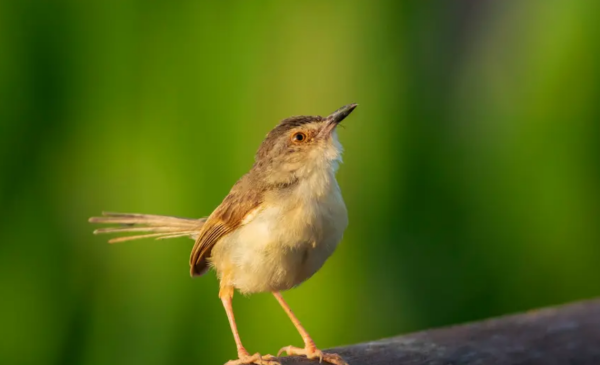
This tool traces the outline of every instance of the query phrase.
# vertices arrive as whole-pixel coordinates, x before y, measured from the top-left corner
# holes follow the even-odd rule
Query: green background
[[[346,151],[338,177],[349,210],[350,224],[341,246],[317,275],[285,296],[319,346],[326,348],[587,298],[600,295],[600,33],[597,29],[600,2],[585,0],[555,1],[245,1],[0,1],[0,364],[220,364],[237,355],[213,274],[192,280],[187,272],[191,240],[137,241],[109,247],[104,236],[93,236],[87,218],[104,210],[198,217],[208,215],[252,164],[253,155],[265,134],[282,118],[302,114],[327,114],[352,101],[360,104],[338,133]],[[270,294],[233,298],[242,338],[249,352],[274,353],[282,346],[303,343]]]

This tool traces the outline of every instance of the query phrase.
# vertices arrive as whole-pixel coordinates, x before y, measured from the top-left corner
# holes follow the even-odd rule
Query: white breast
[[[224,285],[232,285],[244,293],[248,293],[285,290],[294,287],[310,277],[321,267],[337,246],[348,224],[347,213],[338,184],[332,174],[326,176],[315,176],[315,179],[308,179],[300,183],[284,198],[271,195],[262,206],[246,224],[224,238],[214,247],[211,260],[220,278],[225,281]]]

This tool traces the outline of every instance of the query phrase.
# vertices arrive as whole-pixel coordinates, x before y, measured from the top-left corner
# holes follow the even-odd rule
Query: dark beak
[[[343,120],[356,108],[358,104],[353,103],[342,107],[334,112],[329,116],[326,118],[331,122],[332,122],[336,125],[340,123]]]
[[[325,119],[325,123],[323,128],[319,134],[323,138],[328,138],[339,123],[343,120],[356,108],[358,104],[350,104],[345,106],[344,106],[334,112]]]

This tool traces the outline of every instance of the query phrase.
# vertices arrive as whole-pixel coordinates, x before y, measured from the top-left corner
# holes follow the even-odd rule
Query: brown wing
[[[190,272],[192,276],[199,276],[204,274],[208,269],[208,264],[207,260],[215,244],[223,237],[233,231],[241,225],[247,215],[253,211],[261,204],[263,196],[263,191],[252,186],[247,179],[242,178],[232,189],[230,193],[217,208],[208,218],[199,234],[191,253],[190,260]]]

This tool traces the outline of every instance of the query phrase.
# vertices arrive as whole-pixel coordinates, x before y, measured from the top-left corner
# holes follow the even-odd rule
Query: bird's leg
[[[280,349],[277,356],[284,352],[285,352],[289,355],[303,355],[310,359],[314,359],[318,358],[320,362],[324,361],[336,365],[349,365],[337,354],[330,354],[324,353],[316,347],[314,342],[308,333],[304,328],[287,303],[283,298],[280,292],[273,292],[273,294],[285,311],[300,334],[304,342],[305,346],[304,348],[300,348],[291,346],[287,346]]]
[[[279,363],[273,360],[275,358],[271,355],[261,356],[258,352],[251,356],[243,345],[241,341],[235,320],[232,305],[233,287],[222,287],[219,293],[221,299],[227,315],[236,345],[238,354],[238,360],[233,360],[229,361],[224,365],[262,364],[260,365],[280,365]]]

